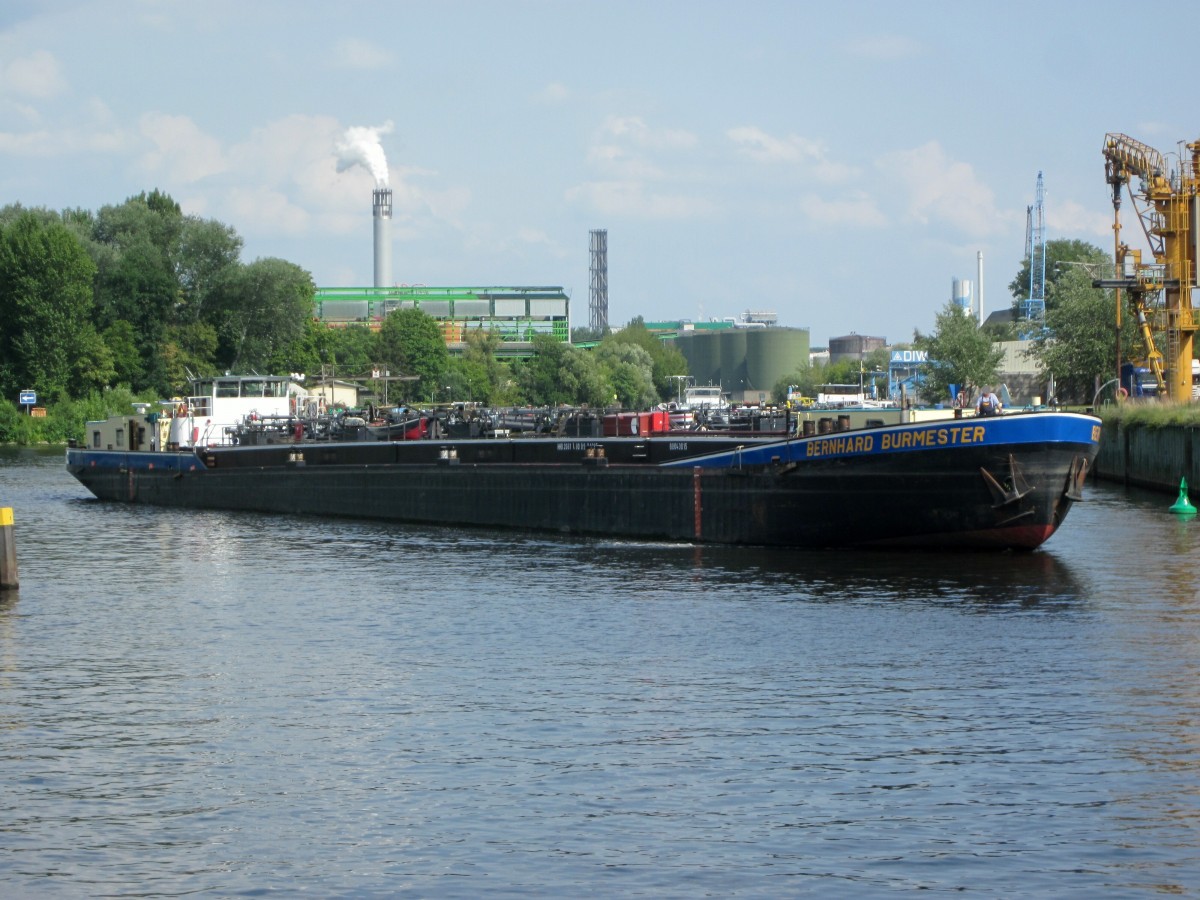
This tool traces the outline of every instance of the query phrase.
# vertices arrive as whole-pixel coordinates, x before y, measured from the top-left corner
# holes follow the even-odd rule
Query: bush
[[[46,417],[32,417],[21,407],[8,401],[0,401],[0,443],[24,445],[43,444],[66,444],[70,439],[83,440],[87,421],[104,419],[113,414],[131,412],[131,405],[137,399],[128,388],[118,387],[89,395],[83,399],[64,401],[48,405]]]
[[[1200,426],[1200,405],[1160,402],[1128,401],[1120,404],[1104,404],[1095,411],[1105,423],[1113,423],[1129,427],[1157,428],[1175,426]]]

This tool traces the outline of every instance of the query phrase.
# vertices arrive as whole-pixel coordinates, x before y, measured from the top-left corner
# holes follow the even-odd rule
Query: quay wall
[[[1111,421],[1104,424],[1097,457],[1092,471],[1099,478],[1171,493],[1178,491],[1181,478],[1186,478],[1190,486],[1200,487],[1200,427],[1179,425],[1155,427],[1140,425],[1128,426]]]

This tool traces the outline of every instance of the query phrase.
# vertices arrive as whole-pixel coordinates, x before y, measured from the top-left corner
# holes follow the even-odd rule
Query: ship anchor
[[[1029,485],[1021,474],[1014,457],[1010,454],[1008,458],[1008,472],[1003,484],[985,468],[981,467],[980,472],[993,497],[993,509],[999,512],[1015,512],[996,524],[1004,525],[1035,514],[1034,508],[1020,509],[1021,501],[1033,491],[1034,487]]]
[[[1087,459],[1078,456],[1073,459],[1070,471],[1068,475],[1064,496],[1073,501],[1083,501],[1083,488],[1089,469]]]

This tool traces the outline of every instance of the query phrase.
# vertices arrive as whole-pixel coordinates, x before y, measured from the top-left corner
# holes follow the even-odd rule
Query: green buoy
[[[1186,478],[1181,478],[1180,492],[1177,500],[1170,508],[1169,512],[1189,516],[1196,515],[1198,509],[1189,501]]]

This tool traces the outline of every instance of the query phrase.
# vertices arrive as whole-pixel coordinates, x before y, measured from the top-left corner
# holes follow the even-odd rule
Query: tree
[[[637,410],[649,408],[660,402],[660,395],[656,388],[653,375],[653,362],[648,352],[642,347],[634,343],[606,342],[595,351],[595,358],[602,368],[617,397],[617,401],[623,408]]]
[[[160,346],[163,376],[172,394],[181,393],[192,376],[217,374],[216,358],[219,341],[216,328],[204,322],[192,322],[173,325],[167,329],[165,339]],[[112,330],[106,331],[106,340]]]
[[[605,335],[609,333],[609,329],[595,329],[588,326],[582,326],[571,329],[570,338],[572,344],[590,343],[600,341]]]
[[[190,216],[183,220],[174,259],[174,266],[180,289],[179,305],[175,312],[175,321],[182,323],[200,321],[206,312],[210,312],[214,293],[220,285],[238,265],[243,243],[233,228],[216,221]]]
[[[786,402],[789,388],[794,388],[802,397],[815,398],[823,369],[807,365],[802,365],[774,385],[772,392],[773,401],[778,405]]]
[[[35,213],[21,213],[0,229],[0,396],[11,397],[23,389],[34,389],[48,399],[69,398],[111,375],[111,358],[106,358],[90,320],[94,266],[77,237],[63,225]],[[85,377],[88,385],[78,383],[79,376]]]
[[[568,352],[564,355],[559,373],[565,393],[564,399],[560,402],[575,405],[585,405],[601,408],[617,400],[616,391],[594,356],[588,352],[568,347]]]
[[[1073,267],[1058,279],[1054,287],[1055,305],[1047,312],[1045,332],[1035,338],[1029,354],[1038,363],[1040,377],[1055,379],[1058,399],[1069,402],[1086,403],[1092,399],[1097,380],[1115,376],[1115,300],[1111,291],[1092,288],[1092,276],[1085,270]],[[1134,346],[1137,340],[1131,317],[1125,316],[1122,346]]]
[[[951,398],[951,385],[970,394],[996,380],[1003,350],[995,346],[986,332],[979,328],[974,317],[965,314],[956,303],[950,300],[936,318],[934,332],[929,335],[914,332],[914,348],[927,352],[926,380],[921,391],[928,402],[944,402]]]
[[[461,380],[459,396],[494,406],[510,405],[516,402],[516,387],[511,366],[499,360],[496,355],[501,342],[499,336],[491,331],[478,328],[467,330],[464,337],[465,346],[461,357],[452,360],[452,366]]]
[[[438,322],[432,317],[417,308],[401,308],[387,315],[378,334],[378,361],[387,366],[392,375],[417,376],[417,380],[401,382],[400,394],[403,400],[433,399],[448,367],[449,355]]]
[[[176,301],[178,285],[168,262],[161,253],[144,235],[131,240],[128,246],[122,249],[108,268],[99,275],[96,290],[99,325],[106,330],[118,322],[126,322],[132,327],[139,352],[138,366],[129,373],[134,391],[150,388],[161,390],[166,387],[160,356],[160,346],[164,339],[167,322]]]
[[[377,337],[369,328],[363,325],[352,325],[337,328],[329,327],[310,317],[305,323],[303,335],[287,348],[288,358],[285,368],[277,368],[276,371],[302,372],[315,374],[319,373],[329,377],[362,375],[370,371],[377,356]]]
[[[78,336],[71,362],[71,395],[77,398],[101,391],[110,386],[115,376],[113,355],[104,339],[98,334],[89,321]]]
[[[1053,286],[1072,269],[1091,267],[1100,272],[1107,265],[1111,271],[1111,257],[1103,250],[1088,242],[1072,239],[1047,241],[1045,257],[1045,298],[1047,314],[1057,301]],[[1030,289],[1030,273],[1031,261],[1027,256],[1009,287],[1014,298],[1013,307],[1014,314],[1018,313],[1021,301],[1028,298]]]
[[[676,384],[674,376],[688,375],[688,365],[683,353],[675,346],[666,344],[646,328],[641,317],[635,317],[632,321],[618,332],[610,332],[604,338],[600,346],[606,346],[626,344],[640,347],[647,352],[651,361],[651,375],[660,400],[674,399],[676,391]]]
[[[139,367],[130,375],[134,390],[152,389],[162,391],[167,387],[161,351],[168,325],[173,322],[180,295],[180,289],[174,263],[184,219],[178,204],[167,195],[156,191],[131,197],[120,205],[104,207],[92,218],[76,214],[71,218],[78,228],[90,221],[91,229],[86,245],[97,267],[95,298],[97,327],[104,331],[121,320],[133,326],[140,359]]]
[[[138,380],[143,369],[143,364],[137,341],[137,336],[132,325],[128,321],[118,320],[104,330],[102,337],[109,351],[114,370],[113,375],[116,382],[131,387]]]
[[[522,395],[530,404],[551,406],[585,404],[598,407],[609,406],[616,398],[615,391],[605,376],[593,354],[561,342],[549,335],[541,334],[533,337],[534,356],[520,367],[517,373],[517,380]]]
[[[213,292],[219,342],[217,357],[220,368],[236,371],[268,370],[278,351],[301,338],[307,322],[313,317],[315,289],[310,274],[295,264],[276,258],[258,260],[227,273],[220,286]]]

